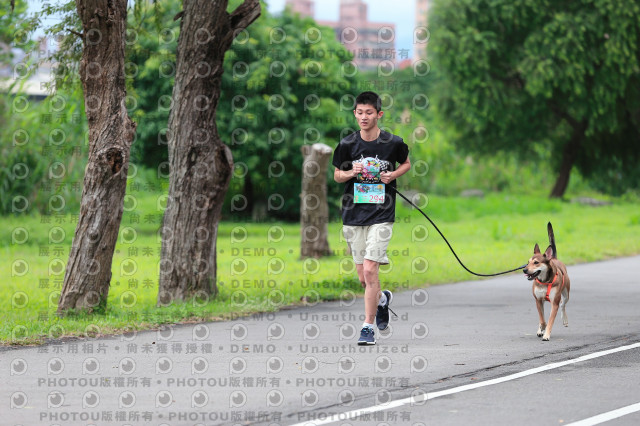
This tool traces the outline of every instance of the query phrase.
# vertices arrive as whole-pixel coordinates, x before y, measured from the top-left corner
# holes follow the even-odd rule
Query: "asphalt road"
[[[536,338],[537,315],[529,283],[518,272],[498,278],[395,293],[392,307],[399,316],[374,347],[360,347],[355,344],[363,318],[363,300],[320,304],[225,322],[175,326],[160,330],[106,338],[61,341],[33,348],[0,349],[0,425],[100,424],[191,425],[245,424],[428,425],[547,425],[568,424],[600,416],[581,424],[596,424],[606,419],[610,425],[640,425],[640,278],[640,256],[569,267],[571,295],[567,308],[569,328],[558,319],[548,343]]]

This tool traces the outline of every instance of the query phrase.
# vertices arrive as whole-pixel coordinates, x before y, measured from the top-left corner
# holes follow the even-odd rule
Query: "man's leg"
[[[346,240],[355,264],[358,277],[362,287],[366,289],[363,263],[366,250],[366,242],[365,227],[361,226],[345,226],[343,228],[343,234]]]
[[[364,259],[364,263],[362,266],[365,284],[366,283],[364,299],[365,305],[365,323],[374,324],[377,310],[378,303],[380,298],[379,263],[368,259]]]
[[[348,243],[352,254],[359,280],[365,291],[365,306],[368,303],[366,297],[369,291],[366,281],[365,265],[371,262],[364,259],[364,255],[366,251],[366,242],[365,227],[345,226],[343,228],[344,236]],[[365,315],[367,319],[363,325],[357,345],[372,345],[376,343],[373,329],[374,325],[375,311],[374,309],[374,315]]]
[[[389,305],[392,299],[392,293],[388,289],[381,293],[381,287],[379,279],[379,266],[383,264],[388,264],[389,260],[386,253],[388,244],[392,235],[393,223],[382,223],[371,226],[367,235],[367,254],[364,262],[365,280],[368,288],[371,282],[370,296],[366,294],[367,290],[365,288],[365,314],[368,322],[373,314],[375,318],[375,322],[379,330],[385,330],[389,323]]]
[[[356,264],[356,269],[359,280],[362,286],[362,287],[366,289],[366,283],[364,273],[364,265],[362,264]]]

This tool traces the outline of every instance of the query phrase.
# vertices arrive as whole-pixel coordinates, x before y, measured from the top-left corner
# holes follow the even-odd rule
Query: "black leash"
[[[527,266],[527,264],[525,264],[516,268],[509,270],[492,274],[482,274],[476,273],[467,268],[462,262],[446,238],[433,221],[418,207],[399,191],[395,187],[388,185],[391,188],[406,201],[415,208],[429,221],[444,240],[453,254],[460,265],[468,272],[474,275],[484,277],[496,276],[520,270]]]

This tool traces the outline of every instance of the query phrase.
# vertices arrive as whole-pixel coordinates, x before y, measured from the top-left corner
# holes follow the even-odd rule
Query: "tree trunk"
[[[573,127],[573,131],[570,139],[563,148],[562,157],[557,179],[550,194],[550,198],[562,198],[568,186],[570,178],[571,171],[576,159],[584,138],[584,133],[586,129],[586,123],[579,123]]]
[[[244,29],[260,15],[259,0],[246,0],[233,13],[227,14],[227,0],[209,1],[184,0],[177,50],[175,83],[173,90],[173,105],[169,119],[169,132],[172,136],[168,143],[170,171],[169,198],[163,221],[158,304],[162,305],[194,296],[213,296],[217,295],[216,274],[216,249],[217,229],[223,202],[233,170],[232,152],[219,138],[216,123],[216,110],[219,99],[224,56],[238,31]]]
[[[301,217],[301,258],[313,257],[318,258],[330,254],[328,239],[328,217],[329,211],[327,197],[326,170],[332,150],[329,146],[319,143],[311,145],[304,145],[301,149],[303,155],[301,205],[300,211]]]
[[[125,105],[125,36],[127,12],[127,0],[77,0],[76,5],[79,16],[83,24],[83,52],[79,70],[84,91],[85,105],[89,131],[89,157],[84,179],[80,211],[58,306],[58,313],[62,314],[70,309],[86,309],[90,312],[105,310],[110,283],[112,259],[122,215],[130,148],[135,136],[135,123],[129,118]]]

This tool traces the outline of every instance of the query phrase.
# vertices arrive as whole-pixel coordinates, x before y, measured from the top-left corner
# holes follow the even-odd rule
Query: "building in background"
[[[301,16],[314,17],[314,0],[287,0],[285,7],[289,7],[292,12],[300,14]]]
[[[399,59],[395,47],[395,24],[390,22],[369,22],[368,17],[367,4],[362,0],[340,0],[338,22],[318,20],[318,24],[333,28],[337,38],[354,56],[353,60],[361,70],[370,70],[377,69],[384,61],[389,61],[395,64]],[[314,18],[314,0],[287,0],[286,5],[290,10],[303,16]]]

